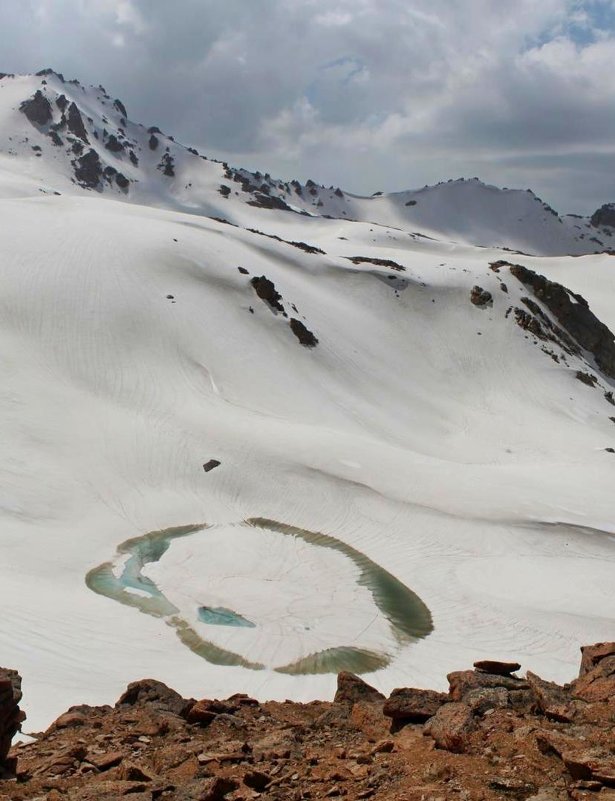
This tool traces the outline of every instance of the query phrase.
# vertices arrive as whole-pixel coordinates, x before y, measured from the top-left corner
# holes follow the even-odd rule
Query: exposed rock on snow
[[[307,328],[303,322],[295,318],[290,318],[289,324],[292,331],[302,345],[309,348],[314,348],[318,343],[317,337]]]
[[[604,227],[615,228],[615,203],[609,203],[604,205],[593,214],[591,218],[591,224],[595,227]]]
[[[530,287],[537,298],[547,307],[561,325],[574,339],[583,348],[591,353],[600,369],[611,378],[615,378],[615,337],[609,328],[592,313],[586,300],[581,296],[521,265],[510,265],[510,272],[526,286]]]
[[[598,382],[597,378],[593,375],[584,371],[578,370],[580,371],[576,371],[575,376],[578,380],[587,385],[591,387],[595,387]]]
[[[51,105],[40,89],[36,91],[33,97],[21,103],[20,109],[30,121],[33,125],[43,126],[49,123],[52,119]]]
[[[90,149],[86,154],[82,156],[76,161],[75,168],[75,177],[79,184],[87,188],[97,188],[100,184],[102,176],[102,165],[98,154],[94,149]]]
[[[262,274],[261,276],[252,278],[251,283],[254,288],[256,293],[260,299],[267,303],[272,310],[280,312],[284,315],[285,311],[281,302],[282,298],[281,294],[276,289],[274,283]]]
[[[89,140],[81,113],[75,102],[71,102],[68,108],[68,112],[66,116],[66,124],[69,131],[71,133],[85,143],[88,144]]]
[[[485,307],[489,305],[493,305],[493,297],[490,292],[477,285],[472,288],[470,295],[470,299],[473,305],[480,307]]]
[[[369,263],[378,266],[387,267],[399,271],[405,271],[405,267],[390,259],[386,259],[366,256],[357,256],[353,257],[346,257],[355,264]]]
[[[111,152],[115,153],[119,153],[124,151],[124,147],[123,145],[114,134],[111,134],[105,144],[105,148]]]

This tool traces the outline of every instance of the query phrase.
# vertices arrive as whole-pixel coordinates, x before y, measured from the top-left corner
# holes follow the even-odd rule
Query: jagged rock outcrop
[[[124,147],[123,145],[114,134],[111,134],[108,139],[105,145],[106,149],[113,153],[119,153],[124,151]]]
[[[608,203],[599,208],[592,216],[590,220],[591,224],[595,227],[606,227],[615,228],[615,203]]]
[[[75,164],[75,176],[78,183],[85,188],[97,188],[100,184],[103,172],[102,165],[98,154],[95,150],[91,149],[78,159]]]
[[[569,690],[554,683],[545,681],[529,670],[526,675],[527,681],[534,697],[537,709],[548,718],[565,723],[573,722],[575,711]]]
[[[608,327],[592,313],[587,302],[583,297],[521,265],[509,265],[510,271],[519,281],[532,290],[534,295],[553,315],[561,326],[575,341],[582,348],[591,353],[600,369],[609,377],[615,378],[615,337]]]
[[[7,758],[11,745],[12,738],[18,732],[25,717],[19,706],[22,697],[21,686],[21,678],[16,671],[0,668],[0,778],[7,773],[12,773],[13,765]]]
[[[128,116],[126,108],[122,101],[116,98],[113,102],[113,105],[115,109],[119,111],[122,116],[122,117],[126,118]]]
[[[89,140],[81,114],[77,106],[74,102],[71,102],[68,108],[68,112],[66,116],[66,124],[69,131],[83,142],[89,145]]]
[[[51,105],[49,101],[42,92],[41,90],[37,90],[33,97],[25,101],[20,105],[20,109],[32,124],[39,126],[44,126],[51,122],[53,117]]]
[[[611,656],[615,656],[615,642],[605,642],[581,647],[582,656],[579,675],[581,677],[590,672],[605,658]]]
[[[575,697],[590,702],[606,701],[610,698],[615,698],[615,643],[608,643],[593,647],[591,654],[583,654],[582,672],[579,678],[572,683],[572,687]],[[593,662],[593,667],[589,667]]]

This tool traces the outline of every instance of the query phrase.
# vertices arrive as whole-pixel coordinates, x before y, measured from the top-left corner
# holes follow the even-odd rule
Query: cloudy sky
[[[534,189],[561,211],[587,212],[615,196],[615,0],[281,0],[0,0],[0,71],[29,72],[48,66],[87,83],[100,83],[126,103],[132,120],[155,125],[211,155],[285,178],[308,179],[362,193],[412,188],[452,177],[476,176],[499,185]]]

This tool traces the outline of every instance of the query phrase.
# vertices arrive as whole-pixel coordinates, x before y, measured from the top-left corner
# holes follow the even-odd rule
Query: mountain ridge
[[[391,226],[441,239],[488,247],[498,247],[532,255],[582,255],[607,251],[615,247],[615,229],[606,204],[590,217],[558,214],[530,190],[503,189],[482,183],[478,178],[451,180],[419,189],[363,197],[307,180],[306,184],[275,179],[267,173],[252,172],[210,159],[154,127],[131,122],[122,100],[112,98],[101,85],[87,87],[47,68],[33,75],[19,76],[2,72],[0,90],[0,152],[25,160],[41,159],[47,169],[38,170],[39,179],[58,185],[50,191],[83,189],[120,199],[208,216],[223,216],[241,224],[243,205],[272,210]],[[13,133],[2,141],[2,128]]]

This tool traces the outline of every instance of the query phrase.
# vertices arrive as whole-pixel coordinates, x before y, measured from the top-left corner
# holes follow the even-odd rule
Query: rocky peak
[[[615,203],[607,203],[598,209],[591,217],[591,225],[597,228],[604,227],[615,228]]]

